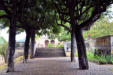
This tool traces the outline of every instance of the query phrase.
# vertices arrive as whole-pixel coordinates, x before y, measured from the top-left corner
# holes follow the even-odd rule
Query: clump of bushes
[[[111,64],[112,63],[113,65],[113,59],[111,55],[106,55],[102,54],[100,55],[96,55],[93,53],[89,51],[88,50],[87,55],[89,61],[97,62],[101,64]]]
[[[49,43],[48,46],[49,47],[53,47],[53,44]]]
[[[87,53],[87,57],[89,61],[101,64],[113,64],[113,55],[105,55],[107,56],[103,55],[96,55],[92,52],[88,50]],[[76,52],[75,56],[78,56],[78,53]]]

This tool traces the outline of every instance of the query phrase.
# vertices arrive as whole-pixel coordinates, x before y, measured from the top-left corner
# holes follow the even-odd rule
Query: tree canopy
[[[90,29],[91,30],[85,31],[84,32],[84,36],[87,41],[88,36],[89,34],[91,38],[95,38],[108,35],[113,35],[113,22],[109,22],[109,18],[105,18],[105,17],[102,19],[97,20],[94,24]]]
[[[86,48],[84,43],[84,39],[82,34],[82,30],[86,30],[90,28],[96,20],[98,20],[101,16],[103,12],[105,12],[108,6],[113,3],[113,1],[111,0],[0,0],[0,18],[8,18],[6,19],[2,19],[2,21],[4,21],[9,24],[9,43],[8,48],[9,49],[8,56],[9,54],[8,61],[8,71],[14,71],[14,60],[15,44],[15,39],[16,31],[17,27],[22,28],[26,30],[26,34],[29,34],[26,36],[26,40],[24,54],[28,58],[30,36],[32,35],[31,32],[33,32],[36,28],[40,33],[45,34],[47,31],[49,34],[53,33],[57,33],[60,31],[60,27],[56,25],[60,25],[62,26],[70,32],[71,34],[72,39],[75,38],[77,43],[78,53],[79,65],[80,69],[88,69],[88,64],[86,52]],[[33,35],[32,42],[32,47],[34,43],[34,39],[33,39],[35,35]],[[73,45],[73,40],[72,43]],[[33,34],[35,34],[34,32]]]

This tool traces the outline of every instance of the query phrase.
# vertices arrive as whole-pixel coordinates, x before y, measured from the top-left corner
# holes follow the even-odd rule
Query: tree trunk
[[[75,32],[75,34],[77,46],[78,52],[79,66],[80,69],[88,69],[89,68],[88,63],[86,52],[86,49],[84,41],[82,34],[82,30],[81,29],[77,29],[76,27]]]
[[[72,27],[71,38],[71,62],[74,62],[75,60],[75,38],[74,29]]]
[[[27,29],[26,31],[26,38],[24,46],[24,63],[27,63],[29,51],[29,47],[30,37],[30,33]]]
[[[8,52],[8,68],[7,72],[13,72],[14,70],[14,59],[15,47],[15,43],[16,29],[16,22],[14,17],[13,16],[10,20],[9,33],[9,39]]]
[[[34,51],[35,39],[35,30],[32,30],[31,35],[31,58],[35,57],[34,56]]]

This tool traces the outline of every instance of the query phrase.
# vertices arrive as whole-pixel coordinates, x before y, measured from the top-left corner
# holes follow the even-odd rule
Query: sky
[[[4,28],[6,29],[0,29],[0,36],[2,36],[7,42],[9,38],[8,29],[9,28]],[[26,36],[25,32],[23,32],[21,33],[16,35],[16,41],[24,40]]]

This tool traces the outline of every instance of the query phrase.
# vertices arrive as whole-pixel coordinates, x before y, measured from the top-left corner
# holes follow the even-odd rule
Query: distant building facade
[[[50,43],[54,45],[54,48],[56,44],[57,46],[58,42],[58,39],[52,40],[49,39],[47,35],[45,35],[41,36],[36,42],[37,42],[37,47],[48,47],[49,42]]]
[[[17,40],[16,43],[16,48],[19,49],[23,49],[24,47],[24,45],[25,39],[21,39],[23,40]]]
[[[85,46],[88,48],[94,51],[95,50],[102,50],[109,54],[113,54],[113,35],[107,35],[109,36],[104,36],[92,39],[88,40],[87,43],[89,43],[89,46]]]

